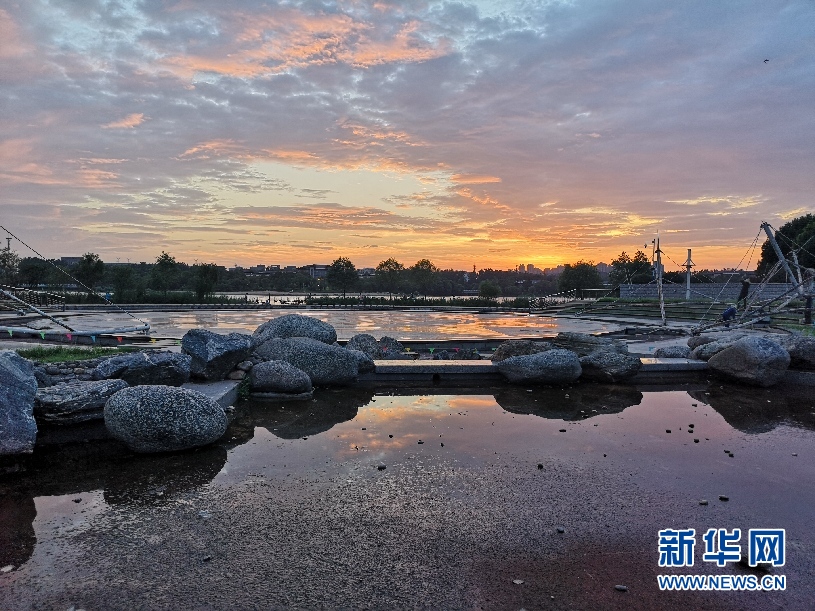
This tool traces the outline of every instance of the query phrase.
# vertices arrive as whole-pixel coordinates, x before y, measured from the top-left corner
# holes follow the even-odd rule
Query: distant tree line
[[[477,296],[487,300],[499,297],[539,297],[572,290],[613,288],[622,284],[646,284],[654,279],[653,267],[648,256],[640,250],[630,256],[625,251],[612,260],[608,280],[604,283],[594,262],[582,260],[565,266],[559,275],[485,269],[473,272],[439,268],[428,259],[421,259],[408,267],[394,258],[380,261],[372,276],[361,276],[351,260],[343,256],[332,262],[324,279],[313,277],[303,268],[293,272],[278,270],[257,274],[245,269],[228,269],[213,263],[186,264],[164,251],[151,263],[104,263],[96,253],[86,253],[75,265],[67,266],[60,261],[18,256],[12,249],[0,249],[0,284],[49,290],[84,295],[87,300],[93,292],[108,294],[111,300],[118,303],[211,302],[217,294],[262,291],[319,293],[332,292],[387,293],[390,298],[409,296],[438,297]],[[807,267],[815,267],[815,215],[808,214],[784,224],[775,234],[784,255],[795,249],[800,263]],[[755,274],[761,279],[778,260],[769,243],[764,242]],[[696,282],[726,282],[733,273],[698,269],[693,275]],[[684,283],[684,272],[665,272],[663,278],[668,282]]]

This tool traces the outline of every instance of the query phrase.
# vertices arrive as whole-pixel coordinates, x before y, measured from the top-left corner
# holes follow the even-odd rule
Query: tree
[[[419,288],[422,293],[427,296],[429,289],[435,282],[438,269],[432,262],[427,259],[421,259],[414,264],[410,269],[412,278]]]
[[[485,280],[480,283],[479,288],[479,296],[485,298],[490,299],[494,299],[502,295],[502,291],[501,287],[497,283],[490,280]]]
[[[333,286],[338,287],[342,290],[344,299],[347,290],[355,286],[358,281],[358,273],[353,263],[347,258],[341,257],[332,262],[327,271],[327,282]]]
[[[576,289],[584,289],[601,288],[602,282],[599,273],[593,262],[581,260],[574,264],[566,264],[559,278],[558,287],[561,292]]]
[[[616,259],[611,261],[612,270],[609,274],[609,279],[613,285],[628,284],[646,284],[652,280],[651,266],[647,256],[643,252],[638,250],[632,259],[624,250]]]
[[[390,258],[379,263],[375,270],[377,283],[382,289],[388,292],[391,297],[393,292],[399,287],[405,268],[402,264],[393,258]]]
[[[20,259],[16,252],[7,247],[0,252],[0,280],[3,284],[12,285],[15,283],[20,262]]]
[[[119,265],[114,268],[113,275],[113,285],[114,299],[116,303],[125,303],[127,300],[127,295],[133,283],[133,268],[129,265]]]
[[[94,286],[103,278],[105,268],[104,263],[96,253],[85,253],[76,266],[74,270],[74,276],[88,289],[89,295],[93,290]]]
[[[20,261],[18,268],[19,277],[22,284],[26,285],[33,289],[46,282],[48,278],[50,267],[47,262],[35,257],[26,257]]]
[[[151,280],[152,288],[163,291],[165,298],[166,298],[168,290],[172,282],[177,263],[174,257],[163,251],[158,257],[151,271]]]
[[[218,280],[219,276],[219,269],[217,265],[212,262],[207,264],[199,264],[194,266],[195,272],[195,280],[196,294],[199,302],[203,302],[207,297],[211,295]]]
[[[799,264],[805,267],[815,267],[815,250],[815,214],[806,214],[783,225],[775,234],[775,238],[784,256],[789,256],[791,251],[803,247],[797,254]],[[766,240],[763,244],[761,250],[761,257],[758,263],[756,271],[759,276],[765,276],[778,260],[770,241]]]

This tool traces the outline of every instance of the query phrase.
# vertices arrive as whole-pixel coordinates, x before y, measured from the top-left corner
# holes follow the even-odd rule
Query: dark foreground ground
[[[705,384],[672,390],[581,385],[568,389],[441,389],[401,396],[393,391],[322,391],[313,404],[251,404],[233,425],[229,442],[199,451],[158,457],[136,457],[109,441],[40,450],[22,473],[0,476],[0,566],[14,568],[0,575],[0,609],[417,609],[812,609],[815,598],[814,507],[815,495],[815,398]],[[785,592],[660,592],[656,574],[749,574],[752,570],[703,562],[701,534],[708,528],[786,528],[786,563],[774,571],[788,579]],[[659,569],[657,531],[666,528],[695,528],[698,534],[694,567]]]

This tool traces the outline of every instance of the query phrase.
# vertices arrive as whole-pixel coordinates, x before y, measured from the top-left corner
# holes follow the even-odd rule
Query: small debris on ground
[[[524,581],[520,579],[514,579],[513,582],[514,584],[519,585],[520,585],[524,583]]]
[[[729,501],[729,497],[725,495],[721,495],[718,497],[720,501],[726,502]]]
[[[615,590],[622,592],[626,592],[628,591],[628,587],[624,585],[616,585],[614,586]]]

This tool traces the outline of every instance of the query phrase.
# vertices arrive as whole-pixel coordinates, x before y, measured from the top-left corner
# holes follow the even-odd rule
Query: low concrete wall
[[[728,283],[691,283],[691,300],[717,298],[721,301],[734,302],[737,298],[741,289],[741,281],[735,281]],[[657,288],[655,284],[648,285],[620,285],[620,297],[632,299],[641,298],[657,298]],[[761,294],[762,298],[777,298],[791,289],[793,285],[784,283],[769,283],[762,288]],[[663,292],[665,299],[685,299],[685,285],[669,284],[663,284]],[[754,294],[759,285],[755,284],[751,289],[750,294]]]

